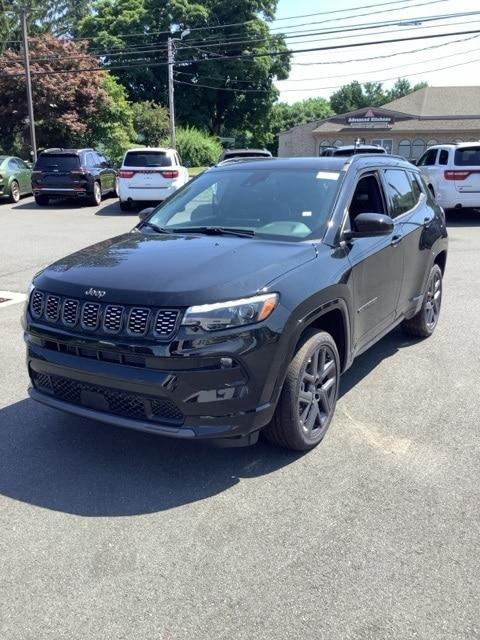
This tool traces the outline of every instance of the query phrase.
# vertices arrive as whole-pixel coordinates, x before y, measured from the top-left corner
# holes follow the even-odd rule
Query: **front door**
[[[367,345],[395,320],[397,306],[403,274],[403,256],[401,226],[395,223],[393,232],[387,236],[355,239],[349,244],[348,257],[352,267],[355,321],[354,348],[357,352]],[[387,203],[380,178],[376,171],[359,176],[348,212],[347,225],[352,225],[356,216],[361,213],[382,213],[388,215]]]

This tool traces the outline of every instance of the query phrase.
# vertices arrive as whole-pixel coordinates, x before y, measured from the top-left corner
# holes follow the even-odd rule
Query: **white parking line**
[[[22,293],[8,291],[4,291],[0,290],[0,308],[3,308],[12,305],[24,302],[26,298],[26,294]]]

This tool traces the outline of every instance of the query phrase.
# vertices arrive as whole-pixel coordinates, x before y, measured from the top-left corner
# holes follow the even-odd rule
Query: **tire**
[[[20,200],[20,190],[18,182],[15,180],[13,180],[10,186],[10,195],[9,200],[10,202],[15,204],[19,202]]]
[[[131,209],[131,205],[132,205],[131,201],[120,201],[120,209],[123,211],[130,211]]]
[[[276,410],[271,422],[265,427],[263,431],[268,440],[280,446],[297,451],[306,451],[312,449],[319,444],[325,435],[334,414],[338,393],[340,374],[340,361],[336,344],[329,333],[310,331],[294,356],[287,370],[286,377]]]
[[[36,204],[40,206],[47,206],[49,203],[49,197],[44,195],[38,195],[34,196]]]
[[[415,337],[426,338],[432,335],[437,325],[441,308],[442,292],[442,271],[438,265],[434,264],[430,272],[427,283],[426,290],[422,306],[418,313],[410,319],[406,320],[402,323],[402,327],[407,334]]]
[[[93,191],[89,198],[89,204],[93,206],[99,206],[102,200],[102,196],[100,183],[97,181],[95,181],[93,187]]]

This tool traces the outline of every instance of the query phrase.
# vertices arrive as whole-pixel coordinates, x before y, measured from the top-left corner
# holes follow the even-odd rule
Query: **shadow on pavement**
[[[447,210],[446,215],[447,227],[473,227],[480,226],[480,210],[476,209],[461,209],[457,210]]]
[[[59,211],[64,212],[69,209],[74,210],[82,209],[94,211],[98,215],[105,211],[120,214],[119,201],[110,197],[106,196],[99,207],[90,205],[84,200],[72,198],[66,198],[54,199],[47,205],[42,206],[37,204],[33,199],[15,205],[11,205],[13,210],[17,211],[26,210],[35,210],[39,212],[46,211]],[[103,214],[108,216],[108,213]]]
[[[206,443],[175,440],[114,427],[58,412],[26,399],[0,410],[0,493],[11,498],[41,507],[84,516],[124,516],[162,511],[208,498],[224,491],[246,478],[267,475],[300,459],[304,455],[274,447],[261,439],[256,446],[237,449],[220,449]],[[354,362],[352,367],[342,378],[340,397],[344,395],[386,358],[391,357],[401,348],[415,344],[411,340],[405,339],[400,331],[394,331]]]

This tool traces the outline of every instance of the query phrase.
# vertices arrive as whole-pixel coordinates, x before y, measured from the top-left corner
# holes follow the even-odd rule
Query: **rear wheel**
[[[131,205],[132,205],[131,201],[120,201],[120,209],[123,211],[130,211],[131,209]]]
[[[272,421],[264,430],[265,436],[274,443],[293,450],[304,451],[314,448],[324,437],[334,414],[338,392],[340,373],[340,363],[338,351],[334,340],[328,333],[311,331],[289,365],[283,389]]]
[[[94,206],[96,206],[100,205],[102,198],[101,188],[99,182],[95,182],[93,188],[93,192],[90,197],[90,204]]]
[[[407,334],[417,337],[425,338],[431,336],[437,326],[441,307],[442,293],[442,271],[438,265],[434,264],[431,270],[428,278],[426,291],[421,308],[417,314],[410,319],[404,321],[402,325]]]
[[[14,180],[11,184],[10,189],[10,202],[14,203],[18,203],[20,199],[20,191],[18,182]]]
[[[48,196],[42,195],[35,195],[35,201],[37,205],[41,206],[45,206],[49,204],[49,200]]]

